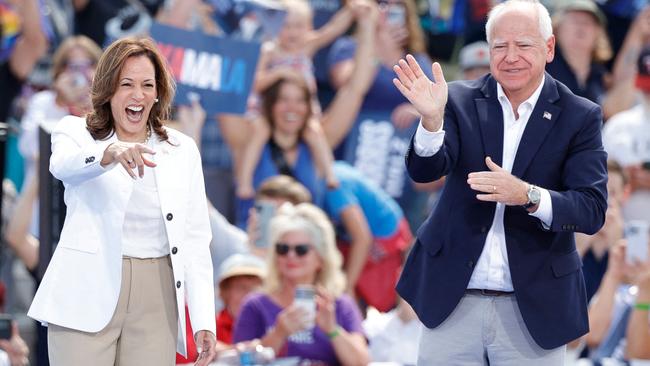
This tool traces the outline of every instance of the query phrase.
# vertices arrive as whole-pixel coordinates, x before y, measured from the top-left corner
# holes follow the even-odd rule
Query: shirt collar
[[[520,106],[527,105],[532,109],[536,104],[538,100],[545,82],[545,76],[544,74],[540,84],[529,98],[520,104]],[[497,96],[499,101],[503,103],[504,102],[511,104],[506,95],[501,85],[497,81]]]

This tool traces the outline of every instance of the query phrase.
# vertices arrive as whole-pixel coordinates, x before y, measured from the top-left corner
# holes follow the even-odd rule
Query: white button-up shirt
[[[487,289],[505,291],[513,291],[513,287],[509,268],[503,220],[505,208],[505,204],[497,203],[491,227],[487,235],[484,247],[470,279],[467,289]],[[511,104],[504,92],[501,85],[497,83],[497,96],[503,112],[504,121],[504,130],[502,168],[511,172],[519,144],[527,123],[541,93],[545,77],[532,95],[518,107],[517,111],[520,118],[516,118]],[[424,157],[433,155],[438,152],[444,141],[444,130],[432,132],[425,129],[420,122],[414,141],[414,150],[417,155]],[[541,200],[537,210],[529,214],[540,219],[545,227],[550,227],[552,220],[552,206],[550,194],[546,189],[540,188],[541,194]]]

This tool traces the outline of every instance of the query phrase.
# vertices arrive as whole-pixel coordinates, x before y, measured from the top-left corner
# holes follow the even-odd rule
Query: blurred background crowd
[[[47,160],[38,138],[67,114],[82,116],[90,109],[89,87],[102,49],[113,40],[130,35],[146,35],[154,22],[219,37],[237,37],[259,43],[260,51],[245,114],[210,113],[197,95],[187,95],[187,103],[175,105],[170,125],[192,137],[200,148],[213,235],[211,247],[218,304],[215,314],[220,351],[226,356],[236,343],[248,348],[255,339],[272,338],[280,331],[290,335],[287,347],[274,350],[278,354],[322,360],[324,364],[353,364],[360,359],[407,365],[415,364],[420,324],[409,306],[396,295],[394,287],[415,232],[435,203],[444,180],[425,185],[412,183],[404,173],[403,155],[419,116],[392,84],[392,66],[409,52],[430,76],[431,61],[442,62],[447,81],[479,78],[489,72],[489,50],[484,31],[486,15],[495,0],[0,0],[0,123],[2,187],[2,245],[0,249],[0,308],[15,319],[8,340],[0,340],[0,365],[48,365],[43,328],[25,316],[51,250],[43,250],[44,218],[57,208],[39,203],[52,179],[40,166]],[[609,155],[609,203],[606,224],[595,236],[576,235],[589,297],[590,332],[570,346],[569,364],[627,364],[629,360],[650,360],[650,249],[650,3],[646,0],[542,0],[552,13],[556,40],[555,60],[547,66],[547,72],[574,92],[600,105],[603,112],[603,143]],[[294,324],[290,296],[268,296],[283,293],[284,278],[309,278],[320,287],[319,307],[334,306],[338,328],[331,328],[326,314],[316,314],[316,325],[327,330],[324,338],[312,339]],[[286,12],[274,37],[253,40],[255,22],[240,21],[232,33],[217,16],[248,2]],[[191,363],[198,355],[192,346],[186,359],[179,355],[178,364]],[[630,260],[632,251],[642,254]]]

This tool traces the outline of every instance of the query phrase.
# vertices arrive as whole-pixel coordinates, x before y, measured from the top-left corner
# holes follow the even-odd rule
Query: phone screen
[[[9,339],[11,338],[11,334],[12,322],[13,318],[11,315],[7,314],[0,314],[0,339]]]
[[[627,243],[626,254],[626,260],[628,263],[632,263],[636,261],[640,262],[644,262],[648,260],[648,252],[649,244],[648,246],[649,237],[648,233],[650,228],[648,222],[641,220],[631,220],[626,224],[625,231],[625,235]]]
[[[258,217],[258,236],[255,242],[255,247],[265,248],[269,246],[269,228],[270,222],[275,213],[276,208],[274,202],[264,201],[263,200],[255,202],[255,207]]]

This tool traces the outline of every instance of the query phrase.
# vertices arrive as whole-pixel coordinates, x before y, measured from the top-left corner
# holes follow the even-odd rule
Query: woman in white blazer
[[[92,87],[93,110],[86,118],[66,117],[59,122],[52,135],[51,173],[64,183],[67,214],[58,245],[27,315],[48,325],[49,359],[54,366],[97,365],[174,365],[176,350],[185,355],[186,321],[183,309],[186,298],[197,344],[202,350],[197,364],[206,366],[214,356],[215,332],[214,293],[209,245],[211,237],[199,150],[192,140],[179,132],[163,127],[174,93],[174,83],[164,61],[151,40],[128,38],[117,41],[108,47],[99,61]]]

